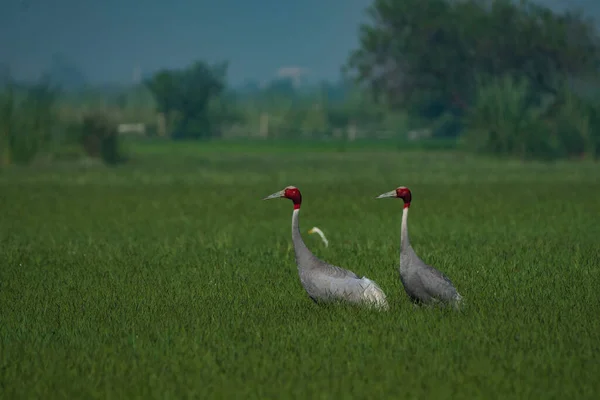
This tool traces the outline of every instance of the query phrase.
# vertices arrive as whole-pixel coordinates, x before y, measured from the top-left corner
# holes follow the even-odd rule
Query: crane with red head
[[[401,228],[400,263],[399,267],[400,279],[409,298],[416,303],[430,304],[437,303],[446,304],[451,303],[456,306],[461,303],[462,297],[458,292],[449,278],[437,269],[425,263],[419,258],[410,244],[408,232],[408,215],[412,200],[412,193],[406,186],[401,186],[393,190],[379,195],[376,199],[389,198],[395,198],[402,199],[404,204],[402,217]]]
[[[289,186],[262,199],[264,200],[283,198],[291,200],[293,204],[292,223],[292,240],[295,252],[295,258],[301,283],[310,298],[315,302],[340,300],[352,303],[369,305],[381,309],[389,309],[385,294],[375,282],[365,277],[360,277],[353,272],[330,264],[316,257],[306,246],[301,235],[299,225],[299,213],[302,202],[302,195],[298,188]]]

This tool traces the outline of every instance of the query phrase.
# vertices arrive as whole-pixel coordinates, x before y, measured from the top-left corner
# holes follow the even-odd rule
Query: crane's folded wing
[[[438,299],[447,301],[456,298],[458,293],[449,278],[439,271],[429,266],[426,266],[430,268],[424,268],[419,271],[419,277],[425,290],[430,296]]]

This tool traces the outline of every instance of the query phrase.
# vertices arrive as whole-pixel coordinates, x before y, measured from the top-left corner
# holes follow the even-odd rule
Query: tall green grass
[[[266,152],[212,151],[153,153],[133,147],[134,161],[115,169],[19,169],[0,175],[0,398],[8,398],[312,398],[466,398],[497,399],[596,398],[598,391],[600,327],[597,289],[600,285],[598,262],[600,171],[594,163],[558,162],[554,164],[506,162],[446,152]],[[308,299],[299,282],[290,237],[291,204],[286,200],[263,202],[259,199],[290,184],[301,188],[304,198],[300,223],[307,245],[321,258],[377,281],[392,303],[389,312],[380,313],[349,306],[318,306]],[[401,185],[408,185],[414,193],[410,224],[412,245],[420,256],[449,275],[470,305],[462,312],[413,308],[404,293],[397,272],[401,206],[397,200],[374,200],[375,195]],[[305,233],[313,226],[321,227],[331,244],[325,249],[318,238]]]

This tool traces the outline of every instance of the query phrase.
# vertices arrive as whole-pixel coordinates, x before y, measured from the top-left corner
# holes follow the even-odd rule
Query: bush
[[[119,163],[125,161],[120,149],[119,140],[119,135],[117,126],[105,113],[91,113],[83,117],[81,128],[81,142],[86,153],[91,157],[96,158],[100,158],[106,163],[110,165],[114,165]]]
[[[0,94],[0,146],[1,150],[0,159],[2,164],[7,165],[12,163],[23,164],[28,164],[42,151],[53,143],[54,131],[57,125],[56,109],[55,108],[57,91],[44,82],[29,86],[19,86],[9,81],[5,85]]]
[[[598,149],[598,138],[597,134],[599,125],[595,125],[592,117],[597,109],[594,104],[580,97],[566,85],[555,95],[542,96],[529,84],[528,80],[507,76],[486,81],[479,80],[474,104],[465,117],[465,131],[462,142],[474,151],[502,155],[518,156],[524,159],[543,159],[547,160],[576,155],[588,154],[595,157]]]
[[[587,105],[589,110],[591,131],[589,141],[588,156],[597,159],[600,155],[600,98],[596,98],[589,101]]]
[[[581,156],[586,155],[594,159],[598,153],[598,136],[600,125],[595,122],[593,117],[596,114],[597,106],[593,101],[578,96],[566,86],[558,95],[556,101],[556,112],[551,115],[553,122],[551,125],[551,134],[558,139],[560,149],[562,150],[561,156]]]
[[[116,124],[104,113],[92,113],[85,116],[81,122],[60,123],[57,109],[58,91],[43,81],[34,85],[18,85],[9,79],[0,91],[0,165],[19,164],[29,164],[42,152],[52,153],[60,158],[75,159],[78,152],[74,150],[74,146],[81,146],[89,156],[102,159],[105,163],[113,165],[125,161],[119,145],[119,136]]]

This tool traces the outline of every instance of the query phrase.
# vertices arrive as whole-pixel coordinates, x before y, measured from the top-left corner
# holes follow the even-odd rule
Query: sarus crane
[[[285,198],[293,201],[292,228],[292,239],[295,252],[295,258],[301,283],[310,298],[317,303],[340,300],[385,310],[389,308],[385,294],[375,282],[365,277],[360,278],[353,272],[325,262],[316,257],[306,246],[301,235],[299,225],[299,214],[303,196],[297,187],[289,186],[268,196],[262,200]]]
[[[397,198],[402,199],[404,203],[401,226],[400,264],[399,268],[400,278],[405,290],[409,297],[414,303],[431,304],[451,304],[458,307],[462,300],[462,296],[458,292],[449,278],[438,270],[422,261],[417,255],[410,244],[408,230],[408,214],[412,199],[411,191],[407,187],[401,186],[394,190],[379,195],[376,199],[389,198]]]

